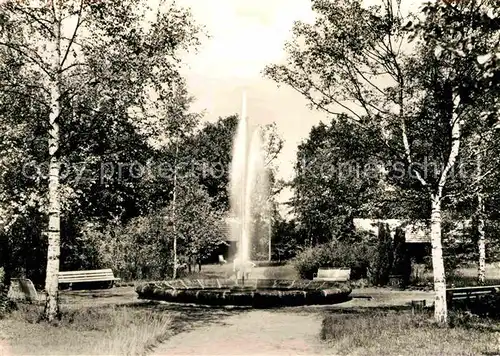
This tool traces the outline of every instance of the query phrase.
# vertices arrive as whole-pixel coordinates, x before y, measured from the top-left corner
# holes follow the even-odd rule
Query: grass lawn
[[[335,354],[348,355],[475,355],[500,355],[500,323],[478,319],[465,321],[463,316],[451,316],[451,322],[459,325],[448,328],[440,328],[433,324],[431,312],[413,315],[409,311],[379,310],[355,310],[329,313],[324,317],[321,332],[321,339],[329,345]]]

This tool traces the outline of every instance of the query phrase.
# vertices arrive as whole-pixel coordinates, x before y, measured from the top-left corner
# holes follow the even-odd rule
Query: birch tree
[[[428,4],[422,9],[426,19],[417,23],[414,28],[417,34],[421,34],[427,46],[434,49],[435,56],[440,59],[441,65],[447,72],[455,101],[459,103],[454,109],[455,123],[472,133],[470,141],[474,147],[476,173],[473,178],[471,186],[475,192],[479,261],[478,280],[484,283],[486,256],[484,224],[484,203],[483,186],[484,180],[493,170],[483,171],[482,149],[491,145],[492,132],[495,131],[495,122],[498,118],[500,80],[499,76],[500,62],[500,3],[488,0],[476,0],[445,4],[437,2]],[[459,147],[455,148],[458,156]]]
[[[58,281],[60,246],[60,223],[62,198],[61,192],[71,190],[71,186],[60,187],[60,165],[62,153],[60,147],[61,129],[72,101],[89,96],[102,99],[92,103],[91,107],[86,107],[87,112],[99,113],[108,103],[123,108],[143,108],[147,98],[153,91],[163,98],[176,92],[176,83],[180,80],[178,52],[198,43],[197,37],[198,29],[192,22],[189,12],[161,1],[158,10],[153,13],[145,2],[138,0],[101,2],[80,0],[70,1],[53,0],[44,2],[36,7],[34,1],[21,2],[11,1],[4,2],[0,8],[2,30],[0,46],[15,53],[25,72],[29,72],[36,82],[26,83],[14,80],[9,83],[2,83],[2,90],[17,91],[30,95],[26,88],[39,87],[41,95],[36,98],[44,104],[47,123],[46,130],[48,149],[49,171],[47,202],[45,211],[48,217],[48,246],[45,290],[47,295],[45,316],[50,322],[58,316]]]
[[[420,18],[401,14],[400,2],[383,1],[383,5],[364,8],[360,0],[339,1],[317,0],[312,3],[317,16],[314,24],[297,23],[294,28],[294,40],[286,46],[288,56],[286,64],[269,66],[264,73],[279,83],[287,84],[307,98],[311,106],[333,116],[348,114],[354,123],[365,130],[381,129],[385,135],[372,137],[381,147],[406,165],[405,183],[399,185],[405,189],[415,189],[416,183],[429,205],[429,214],[435,297],[435,320],[444,325],[447,321],[446,286],[442,240],[442,206],[448,184],[459,156],[464,132],[470,130],[478,120],[470,115],[470,107],[477,104],[483,77],[491,78],[484,67],[477,66],[476,57],[496,34],[487,20],[488,9],[465,2],[458,4],[437,3],[424,8]],[[419,169],[430,163],[434,165],[436,174],[428,175],[428,170]],[[411,37],[418,37],[416,43],[410,44]],[[482,26],[472,28],[469,23]],[[439,47],[435,41],[442,41]],[[410,19],[414,22],[406,25]]]

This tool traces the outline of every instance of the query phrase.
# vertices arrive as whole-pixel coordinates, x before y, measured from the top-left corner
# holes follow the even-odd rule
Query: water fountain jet
[[[230,174],[230,212],[232,216],[239,223],[232,227],[233,240],[238,241],[238,247],[234,265],[234,270],[237,279],[244,283],[254,265],[251,261],[251,254],[254,230],[254,217],[269,214],[267,207],[269,198],[268,185],[268,177],[265,166],[260,127],[250,125],[246,110],[246,93],[244,92],[242,98],[242,111],[233,144],[233,150]]]
[[[236,279],[180,279],[156,282],[140,283],[136,288],[139,299],[145,299],[219,306],[224,305],[247,306],[262,308],[316,304],[331,304],[340,303],[350,300],[351,287],[349,282],[297,280],[261,279],[249,279],[249,274],[255,264],[251,261],[252,241],[255,237],[254,218],[257,214],[264,215],[270,212],[265,210],[267,201],[269,197],[268,182],[264,161],[260,130],[255,126],[249,124],[246,109],[246,97],[243,92],[242,112],[234,140],[230,179],[230,213],[239,223],[231,227],[232,236],[238,241],[237,255],[233,266],[236,273]]]

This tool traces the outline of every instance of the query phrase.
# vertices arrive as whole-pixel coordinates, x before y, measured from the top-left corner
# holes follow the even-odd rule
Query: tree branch
[[[461,140],[461,121],[456,118],[457,114],[456,113],[458,108],[460,104],[460,96],[457,96],[454,101],[453,106],[453,114],[451,119],[452,129],[452,140],[450,153],[445,167],[443,170],[438,183],[438,194],[441,195],[443,189],[446,182],[448,173],[454,165],[459,153],[459,149]]]
[[[80,0],[80,7],[78,11],[77,22],[71,38],[69,44],[68,44],[64,55],[62,60],[60,64],[60,68],[62,68],[68,55],[74,40],[75,40],[78,30],[83,21],[81,21],[81,16],[83,8],[83,0]]]
[[[73,63],[62,69],[61,68],[61,73],[62,73],[73,67],[78,66],[88,66],[88,64],[84,63]]]
[[[8,48],[12,49],[19,53],[26,58],[35,64],[39,66],[39,68],[43,71],[49,76],[51,76],[51,74],[47,69],[43,62],[43,60],[39,57],[37,53],[30,49],[28,46],[19,44],[15,45],[11,43],[5,42],[0,42],[0,46],[4,46]],[[33,57],[21,50],[19,47],[23,47],[35,53],[34,54],[40,58],[41,59],[37,60]]]
[[[42,26],[45,30],[49,32],[49,34],[53,37],[55,37],[55,35],[52,30],[47,24],[49,24],[51,23],[47,20],[43,20],[40,18],[36,16],[31,12],[29,11],[25,11],[22,6],[16,6],[15,9],[21,12],[29,17]],[[42,22],[45,21],[46,23]]]

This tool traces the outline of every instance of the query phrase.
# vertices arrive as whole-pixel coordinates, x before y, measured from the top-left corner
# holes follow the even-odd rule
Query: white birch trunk
[[[450,122],[451,130],[451,146],[449,155],[445,166],[439,180],[437,190],[431,194],[431,234],[432,256],[434,281],[435,299],[435,321],[439,324],[443,325],[447,324],[446,282],[443,255],[441,222],[442,224],[441,203],[443,190],[446,184],[448,174],[455,164],[459,153],[461,138],[461,122],[458,117],[458,108],[461,100],[458,94],[453,101],[453,114]]]
[[[177,186],[177,160],[179,148],[179,144],[177,139],[176,145],[176,149],[174,161],[174,183],[173,190],[172,207],[172,211],[173,245],[173,271],[172,278],[176,280],[177,274],[177,268],[178,264],[177,259],[177,237],[176,220],[175,222],[176,216],[176,208]]]
[[[481,139],[477,136],[477,150],[476,154],[477,176],[477,183],[479,186],[477,196],[477,206],[476,211],[477,227],[477,238],[478,236],[477,244],[479,255],[478,276],[477,276],[479,284],[484,284],[486,277],[486,244],[484,230],[484,201],[482,191],[482,185],[481,181],[483,156],[481,152],[481,146],[480,148]]]
[[[271,261],[272,259],[272,222],[271,218],[269,218],[268,223],[268,260]]]
[[[446,287],[445,270],[443,256],[441,222],[442,224],[441,207],[441,197],[432,193],[431,198],[432,209],[431,207],[431,234],[432,258],[435,299],[434,307],[435,319],[438,324],[445,324],[447,321]]]
[[[54,22],[53,29],[55,36],[51,47],[51,68],[52,76],[50,79],[50,92],[49,137],[48,141],[50,161],[49,162],[49,173],[48,196],[49,203],[48,210],[48,245],[45,289],[46,295],[45,318],[50,322],[57,318],[59,313],[58,296],[58,278],[60,259],[60,204],[59,187],[60,165],[58,154],[59,144],[59,126],[58,122],[61,111],[60,98],[61,93],[60,86],[60,60],[61,56],[60,37],[60,23],[58,18],[57,5],[54,5]]]
[[[477,196],[477,204],[476,213],[478,241],[479,262],[478,265],[478,282],[483,285],[485,281],[486,257],[485,238],[484,224],[485,226],[484,215],[484,201],[482,191],[482,184],[481,180],[482,172],[482,159],[483,159],[480,145],[481,141],[479,135],[476,138],[477,151],[476,152],[477,178],[477,183],[479,186]]]
[[[478,280],[480,284],[484,284],[485,280],[486,260],[485,236],[484,225],[485,225],[484,218],[484,205],[482,193],[478,193],[477,220],[478,243],[479,257],[478,276]]]

